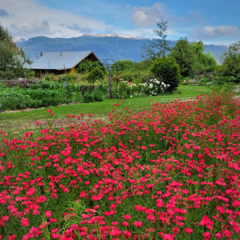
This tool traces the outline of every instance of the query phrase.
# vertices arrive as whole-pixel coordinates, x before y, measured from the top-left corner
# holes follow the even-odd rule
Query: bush
[[[87,79],[91,81],[91,82],[95,82],[96,80],[103,79],[104,77],[104,72],[97,67],[95,68],[88,74]]]
[[[204,71],[209,72],[214,72],[216,68],[216,66],[211,66],[205,69],[207,70]]]
[[[86,103],[93,102],[94,101],[93,97],[89,92],[85,92],[83,96],[83,102]]]
[[[204,77],[205,78],[201,78],[200,83],[206,83],[210,81],[210,78]]]
[[[103,101],[103,93],[101,91],[97,90],[95,90],[92,94],[95,101],[98,102]]]
[[[169,92],[173,92],[178,86],[180,82],[181,79],[180,68],[173,58],[169,57],[165,58],[160,58],[156,59],[152,65],[151,64],[150,70],[155,76],[157,79],[162,78],[162,82],[163,80],[165,84],[169,84],[170,85],[168,89]]]

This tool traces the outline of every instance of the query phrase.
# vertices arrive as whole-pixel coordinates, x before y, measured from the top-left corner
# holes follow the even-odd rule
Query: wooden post
[[[111,80],[111,76],[109,73],[108,80],[108,94],[110,100],[112,97],[112,87]]]

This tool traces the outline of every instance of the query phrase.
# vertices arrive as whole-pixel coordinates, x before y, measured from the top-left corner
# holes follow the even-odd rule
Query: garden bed
[[[41,238],[51,239],[202,239],[238,239],[240,232],[239,172],[240,168],[239,156],[240,152],[240,102],[228,94],[220,96],[214,94],[210,96],[198,96],[195,101],[180,102],[176,100],[169,104],[154,103],[150,110],[132,113],[129,108],[125,108],[124,102],[116,102],[114,111],[109,113],[109,122],[97,120],[63,128],[50,128],[44,126],[26,133],[22,137],[11,139],[1,131],[2,137],[0,154],[1,200],[2,212],[0,232],[4,239],[9,237],[19,239]],[[79,116],[69,116],[70,123]],[[91,113],[88,118],[93,118]]]

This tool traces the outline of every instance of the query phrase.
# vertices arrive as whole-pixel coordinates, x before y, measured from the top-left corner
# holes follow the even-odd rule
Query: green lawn
[[[109,112],[114,108],[113,103],[119,103],[119,99],[106,99],[102,102],[97,102],[85,104],[68,105],[55,107],[50,107],[42,109],[30,111],[15,112],[7,113],[0,113],[0,130],[7,132],[15,132],[20,129],[24,129],[24,131],[34,128],[34,121],[42,121],[50,118],[50,114],[45,111],[48,109],[52,109],[55,115],[51,118],[57,119],[61,119],[66,118],[66,114],[74,115],[78,115],[81,113],[87,114],[92,113],[94,118],[102,118],[107,117]],[[210,90],[204,86],[193,86],[189,85],[183,86],[183,85],[178,87],[178,90],[182,92],[181,94],[166,95],[162,96],[144,97],[140,97],[128,99],[124,99],[124,107],[130,107],[134,111],[147,109],[150,106],[146,103],[151,100],[155,100],[158,102],[163,103],[170,102],[176,99],[187,100],[195,97],[203,93],[206,93]]]

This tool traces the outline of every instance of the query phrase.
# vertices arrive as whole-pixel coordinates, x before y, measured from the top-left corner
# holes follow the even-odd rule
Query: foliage
[[[173,57],[178,65],[179,65],[181,74],[184,78],[185,77],[189,76],[191,71],[193,71],[194,65],[194,54],[193,49],[186,36],[185,38],[181,38],[177,41],[175,45],[172,49],[168,56],[171,57]]]
[[[149,105],[149,109],[145,111],[132,112],[133,109],[126,108],[125,101],[115,103],[107,121],[88,121],[92,114],[81,125],[80,114],[75,119],[70,115],[69,127],[51,128],[50,126],[45,128],[40,124],[39,128],[27,131],[22,135],[12,137],[1,131],[0,141],[1,215],[0,238],[4,239],[117,239],[213,239],[239,239],[239,170],[240,119],[239,100],[233,99],[230,94],[199,96],[193,101],[182,102],[176,100],[167,104],[154,103]],[[72,120],[77,121],[73,126]]]
[[[74,103],[79,103],[83,101],[83,99],[80,93],[79,92],[75,92],[72,94],[72,98],[71,102]]]
[[[164,83],[169,85],[168,91],[171,92],[172,92],[177,88],[179,84],[181,79],[180,68],[173,58],[169,57],[165,58],[167,59],[161,58],[156,59],[150,68],[150,70],[155,76],[155,77],[159,79],[160,77]]]
[[[83,96],[83,102],[85,103],[89,103],[94,101],[93,96],[87,91],[86,91]]]
[[[221,71],[223,76],[232,76],[236,77],[238,73],[239,75],[240,73],[240,41],[237,43],[233,43],[233,44],[229,46],[228,50],[221,56],[222,64]]]
[[[93,83],[97,80],[105,78],[104,77],[104,72],[97,67],[96,67],[88,74],[87,79]]]
[[[94,90],[92,94],[94,101],[98,102],[103,101],[103,93],[99,90]]]
[[[135,62],[133,67],[134,69],[134,71],[143,72],[149,71],[148,70],[153,61],[150,59],[146,59],[144,60],[143,60],[139,62]]]
[[[125,81],[121,80],[120,82],[119,80],[118,86],[117,88],[112,90],[113,96],[113,98],[121,98],[125,99],[130,97],[132,93],[132,91],[131,87],[127,81]]]
[[[217,65],[217,63],[215,59],[213,54],[209,52],[210,53],[203,53],[204,49],[204,46],[202,41],[198,41],[200,42],[193,42],[192,45],[191,45],[194,52],[194,59],[195,57],[194,64],[194,71],[198,71],[202,72],[206,70],[206,68],[212,67],[216,67]]]
[[[4,43],[4,45],[9,47],[13,52],[18,53],[18,51],[19,51],[17,46],[13,39],[12,35],[9,33],[8,29],[4,28],[0,23],[0,42]]]
[[[207,83],[211,82],[211,79],[206,77],[202,78],[201,77],[199,84],[201,85],[205,85]]]
[[[181,84],[184,85],[188,85],[189,83],[190,78],[189,77],[185,77],[181,80]]]
[[[219,94],[224,93],[226,93],[233,92],[235,88],[234,84],[235,78],[231,76],[227,77],[215,76],[212,81],[207,83],[206,85],[213,91]]]
[[[39,100],[34,100],[28,95],[20,93],[13,91],[7,91],[7,89],[5,89],[1,91],[0,96],[0,111],[7,110],[15,110],[27,108],[34,108],[39,106],[40,104],[41,106],[41,101]]]
[[[119,72],[129,70],[133,70],[134,68],[135,63],[131,60],[120,60],[116,61],[112,66],[111,64],[111,70],[114,72]]]
[[[157,58],[161,57],[165,58],[168,52],[171,51],[172,48],[170,47],[171,43],[166,40],[167,36],[168,36],[167,32],[168,26],[168,20],[160,19],[162,20],[156,23],[157,27],[158,28],[153,30],[153,31],[158,37],[158,39],[155,39],[151,41],[149,41],[149,45],[144,44],[141,50],[142,50],[142,58],[148,59],[150,60],[154,60]]]
[[[7,81],[8,84],[1,84],[0,87],[1,96],[0,103],[3,102],[2,106],[2,110],[8,110],[23,109],[28,107],[35,108],[52,106],[56,106],[64,103],[68,104],[71,102],[76,103],[93,101],[95,98],[95,101],[103,101],[103,95],[107,90],[108,86],[99,86],[95,93],[93,85],[80,85],[70,84],[66,82],[62,84],[47,81],[43,82],[32,82],[30,81],[26,82],[18,81],[18,87],[15,82],[15,84],[11,84],[11,81]],[[12,98],[10,102],[10,97]],[[91,95],[93,91],[93,95]],[[90,97],[88,95],[90,93]]]
[[[97,61],[93,62],[87,59],[86,59],[84,60],[78,65],[77,69],[77,73],[88,73],[92,71],[93,69],[97,67],[99,69],[104,72],[105,75],[107,72],[106,68],[101,63]]]
[[[22,68],[25,62],[30,62],[26,58],[24,53],[22,49],[18,49],[18,48],[14,42],[12,37],[6,28],[5,30],[1,24],[0,25],[0,78],[7,79],[11,79],[21,77],[30,77],[30,70]]]

